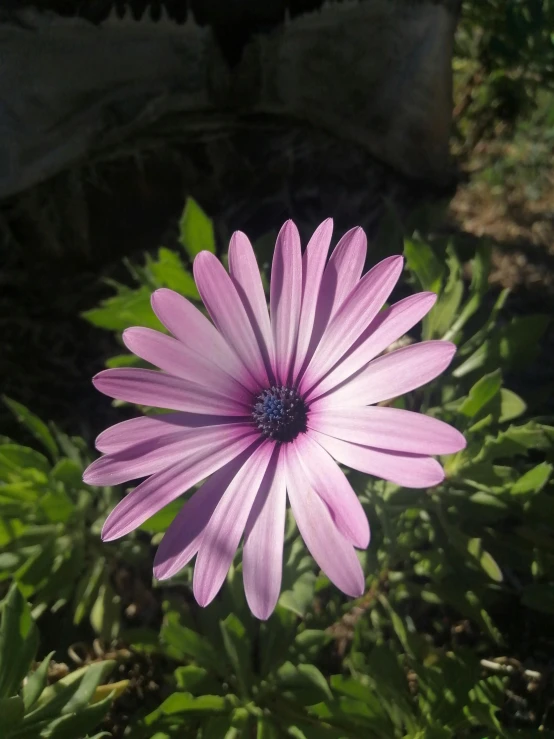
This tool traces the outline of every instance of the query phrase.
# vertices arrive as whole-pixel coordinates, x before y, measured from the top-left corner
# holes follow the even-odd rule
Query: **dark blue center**
[[[306,431],[307,407],[304,401],[296,389],[283,386],[273,386],[256,396],[252,412],[253,419],[263,435],[274,440],[282,442],[292,441],[300,433]]]

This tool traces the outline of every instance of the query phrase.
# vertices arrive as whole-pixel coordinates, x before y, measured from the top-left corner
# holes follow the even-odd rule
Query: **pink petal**
[[[451,426],[440,420],[419,413],[388,407],[370,406],[361,408],[351,408],[343,412],[336,410],[310,411],[308,421],[309,427],[324,434],[347,441],[380,449],[423,455],[451,454],[465,448],[466,442],[461,433]]]
[[[209,360],[225,371],[250,390],[258,388],[240,360],[211,322],[189,301],[179,294],[164,287],[154,292],[151,299],[153,310],[165,327],[180,341],[186,346],[201,356]]]
[[[451,362],[457,347],[449,342],[437,340],[423,342],[402,348],[373,360],[354,378],[311,404],[312,409],[322,410],[326,408],[334,408],[339,410],[346,407],[356,407],[377,403],[397,397],[429,382],[442,373]]]
[[[203,534],[194,571],[193,588],[194,594],[199,605],[204,606],[211,602],[221,588],[237,549],[253,504],[276,446],[271,442],[265,442],[255,450],[236,475],[221,498]]]
[[[389,296],[401,273],[403,262],[402,257],[391,257],[382,261],[363,277],[342,304],[330,322],[318,346],[302,380],[300,388],[302,392],[310,387],[336,364],[358,338],[373,319]]]
[[[252,393],[247,390],[228,374],[220,369],[211,359],[205,358],[176,339],[149,328],[134,327],[126,329],[123,333],[123,340],[127,348],[137,356],[170,374],[199,384],[226,395],[238,402],[251,404]]]
[[[329,322],[361,277],[366,257],[367,247],[367,240],[364,232],[359,226],[347,232],[337,244],[325,269],[320,286],[312,333],[308,349],[306,353],[306,363],[310,361]]]
[[[444,478],[444,472],[440,464],[433,457],[397,453],[380,450],[343,441],[309,429],[309,435],[326,449],[329,454],[339,463],[373,476],[387,480],[401,486],[412,488],[427,488],[440,484]]]
[[[297,375],[304,363],[311,339],[322,277],[333,230],[333,221],[329,218],[322,223],[315,231],[307,246],[302,259],[302,297],[296,353],[294,365],[293,376]]]
[[[271,319],[276,355],[276,369],[278,381],[284,385],[288,382],[294,359],[297,338],[301,304],[302,286],[302,263],[300,237],[297,229],[293,222],[289,220],[284,225],[278,235],[272,264],[270,291],[270,301]]]
[[[148,441],[171,432],[192,428],[199,428],[237,422],[232,417],[182,413],[164,413],[153,416],[143,416],[123,421],[108,428],[99,435],[95,442],[96,449],[102,453],[113,454],[142,442]]]
[[[165,434],[137,444],[114,454],[104,456],[90,464],[83,476],[83,481],[93,485],[115,485],[134,479],[157,473],[169,467],[178,461],[190,458],[201,453],[209,453],[210,449],[242,436],[250,431],[249,427],[245,426],[227,424],[193,429],[182,429]]]
[[[291,445],[307,479],[309,486],[319,495],[329,508],[332,518],[338,529],[355,547],[365,548],[369,545],[370,533],[367,518],[359,500],[343,472],[325,450],[316,441],[306,434],[300,434]]]
[[[169,468],[150,477],[139,485],[120,502],[109,515],[102,530],[102,539],[107,542],[121,537],[140,526],[145,521],[191,487],[226,464],[259,439],[259,435],[255,431],[229,441],[174,464]]]
[[[243,553],[243,576],[246,597],[251,611],[258,619],[265,620],[272,614],[279,597],[281,585],[286,503],[286,480],[282,448],[273,456],[255,500],[246,525]]]
[[[379,354],[396,341],[408,331],[426,315],[436,301],[436,295],[432,293],[418,293],[400,301],[378,314],[351,349],[334,369],[329,372],[318,384],[307,393],[306,400],[311,400],[322,395],[350,378]]]
[[[249,414],[250,408],[246,405],[206,387],[153,370],[134,368],[117,368],[102,371],[93,378],[93,384],[101,392],[110,397],[142,405],[201,414],[210,414],[230,416],[243,416]]]
[[[270,385],[261,350],[241,299],[230,277],[219,260],[211,252],[203,251],[196,256],[193,267],[195,280],[202,299],[214,323],[228,343],[239,357],[252,376],[263,387]]]
[[[353,547],[338,530],[326,505],[310,486],[290,444],[284,448],[286,460],[287,489],[292,509],[299,531],[316,563],[336,586],[345,593],[353,597],[358,597],[364,592],[365,584],[363,572]]]
[[[249,456],[248,450],[215,472],[193,495],[185,504],[174,520],[165,534],[155,556],[154,563],[154,575],[159,580],[168,579],[180,571],[196,554],[199,548],[204,530],[208,523],[225,490],[231,481],[245,461],[245,454]]]
[[[230,243],[228,257],[230,275],[245,308],[259,345],[262,351],[268,372],[274,375],[275,353],[266,298],[260,275],[259,269],[251,243],[244,233],[238,231],[233,234]]]

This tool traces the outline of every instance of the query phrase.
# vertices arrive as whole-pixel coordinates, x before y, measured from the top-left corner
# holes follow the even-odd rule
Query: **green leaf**
[[[173,521],[183,506],[184,502],[183,499],[177,499],[167,505],[158,512],[145,521],[139,528],[152,534],[157,533],[165,532]]]
[[[221,691],[221,687],[206,669],[195,665],[187,665],[176,668],[174,675],[177,685],[180,689],[193,694],[204,694],[206,693],[217,694]]]
[[[32,413],[23,405],[3,395],[4,401],[20,423],[27,427],[37,440],[42,444],[53,459],[57,458],[59,452],[58,447],[47,425],[38,417]]]
[[[194,300],[199,300],[200,296],[193,277],[184,266],[178,254],[166,248],[161,247],[158,252],[158,260],[150,264],[150,268],[157,281],[163,286],[173,290],[185,296]]]
[[[150,301],[152,291],[150,287],[143,285],[136,289],[122,288],[119,294],[102,301],[100,307],[89,310],[81,314],[83,318],[93,325],[101,328],[119,332],[129,327],[137,325],[163,331],[164,328],[153,312]]]
[[[231,613],[220,624],[225,649],[230,662],[237,677],[241,695],[247,696],[253,681],[251,666],[250,641],[247,636],[246,629],[237,617]]]
[[[181,659],[188,657],[194,659],[199,665],[215,671],[219,672],[221,668],[221,660],[217,652],[209,642],[196,632],[173,621],[171,621],[162,627],[161,634],[161,640],[169,647],[171,655]]]
[[[431,247],[423,242],[416,240],[406,240],[404,246],[404,254],[406,261],[407,268],[415,274],[423,290],[440,293],[444,271],[444,264],[438,258]]]
[[[545,486],[549,479],[552,472],[553,465],[543,462],[527,472],[518,479],[511,487],[511,494],[518,495],[532,493],[538,493]]]
[[[50,465],[48,460],[45,456],[31,448],[15,444],[4,444],[0,446],[0,476],[2,476],[4,469],[7,474],[11,472],[18,473],[30,470],[37,470],[43,473],[48,473],[50,469]]]
[[[213,695],[204,695],[196,698],[189,693],[173,693],[153,712],[144,717],[146,725],[152,725],[161,715],[171,716],[181,714],[192,714],[196,716],[204,716],[215,715],[229,712],[230,706],[224,697]]]
[[[34,705],[47,685],[48,669],[52,658],[55,652],[50,652],[37,668],[33,674],[28,677],[22,693],[25,709],[28,712]]]
[[[103,639],[108,642],[116,638],[120,630],[121,612],[121,600],[114,590],[107,576],[99,587],[98,593],[90,612],[90,623],[97,634]]]
[[[288,660],[277,670],[277,685],[284,696],[303,705],[313,705],[323,700],[332,699],[332,694],[329,685],[320,671],[314,665],[302,664],[295,666]]]
[[[461,274],[461,265],[451,246],[447,248],[446,264],[449,270],[449,275],[445,287],[436,304],[428,317],[429,324],[428,333],[428,337],[441,337],[446,333],[453,323],[455,318],[458,313],[463,296],[464,286]]]
[[[216,252],[213,226],[211,221],[195,200],[191,198],[187,198],[184,210],[179,223],[179,241],[187,252],[188,256],[192,259],[200,252],[204,250],[214,253]]]
[[[259,718],[257,722],[257,728],[256,739],[279,739],[280,735],[277,727],[270,719],[266,718]]]
[[[78,713],[73,713],[55,718],[49,722],[48,726],[41,731],[41,739],[73,739],[87,735],[96,728],[108,711],[112,701],[111,694],[103,700],[80,709]]]
[[[38,636],[36,627],[32,619],[29,607],[16,584],[12,584],[3,605],[2,622],[0,628],[0,698],[9,697],[17,693],[24,678],[29,670],[35,655],[38,643]]]
[[[96,689],[110,674],[116,664],[114,660],[106,660],[101,662],[91,664],[70,673],[56,683],[45,688],[36,702],[34,709],[26,715],[25,722],[35,723],[60,716],[70,715],[76,712],[80,712],[91,701]]]
[[[80,623],[86,614],[90,612],[90,608],[100,587],[100,582],[106,566],[105,560],[101,557],[97,557],[93,561],[88,570],[80,582],[77,588],[77,593],[73,622],[76,626]]]
[[[11,732],[19,726],[23,720],[25,708],[22,698],[18,696],[13,696],[8,698],[0,698],[0,736],[5,737],[9,736]]]
[[[61,482],[70,490],[82,489],[84,485],[82,481],[83,467],[75,461],[67,458],[63,458],[54,467],[51,472],[51,477],[53,480]]]
[[[500,370],[496,371],[482,377],[472,386],[467,397],[458,409],[458,411],[469,418],[475,417],[499,392],[502,384],[502,376]]]
[[[526,403],[516,394],[510,390],[503,388],[500,390],[501,396],[501,408],[499,421],[502,423],[514,420],[522,415],[526,411],[527,407]]]

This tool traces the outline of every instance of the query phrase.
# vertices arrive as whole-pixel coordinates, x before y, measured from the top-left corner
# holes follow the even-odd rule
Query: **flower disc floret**
[[[300,433],[307,432],[307,406],[297,389],[281,385],[268,388],[256,396],[252,412],[253,420],[263,436],[279,442],[292,442]]]

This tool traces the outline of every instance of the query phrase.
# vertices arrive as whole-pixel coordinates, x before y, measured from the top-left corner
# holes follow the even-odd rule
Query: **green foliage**
[[[433,383],[396,401],[395,405],[439,417],[463,431],[468,448],[442,459],[447,479],[433,490],[410,490],[352,471],[347,472],[372,525],[372,541],[367,551],[359,554],[366,577],[366,594],[353,603],[342,596],[318,570],[300,538],[291,514],[286,523],[282,590],[277,609],[268,621],[260,624],[251,616],[244,598],[240,554],[219,597],[206,610],[188,606],[193,566],[186,566],[170,586],[157,582],[153,592],[163,611],[162,622],[127,630],[110,573],[126,557],[142,557],[147,549],[131,538],[106,547],[98,543],[99,526],[119,492],[87,489],[80,483],[86,449],[82,441],[71,441],[12,401],[9,406],[42,446],[47,455],[4,439],[0,449],[0,504],[3,508],[5,551],[0,577],[16,582],[35,613],[70,608],[74,629],[86,620],[108,645],[118,639],[155,666],[159,694],[154,706],[139,700],[130,728],[132,739],[259,737],[420,739],[553,736],[549,707],[554,697],[546,678],[554,588],[554,426],[550,418],[534,415],[534,408],[542,409],[540,387],[523,399],[508,385],[534,358],[550,319],[543,315],[507,318],[508,291],[490,294],[488,245],[479,247],[468,264],[456,243],[438,244],[415,238],[405,241],[406,281],[413,289],[437,292],[437,303],[422,325],[422,339],[450,339],[459,347],[452,366]],[[161,249],[156,260],[148,258],[145,267],[131,269],[137,288],[116,287],[116,296],[86,315],[89,320],[117,332],[131,324],[159,327],[148,304],[152,288],[165,284],[194,300],[190,274],[178,253]],[[188,203],[179,226],[185,261],[204,248],[215,251],[214,230],[195,204]],[[157,543],[183,503],[177,500],[141,526],[140,541]],[[40,666],[21,694],[22,706],[37,705],[47,668]],[[77,571],[57,581],[53,576],[58,558],[68,551]],[[21,720],[21,703],[8,694],[3,713],[13,721]],[[21,680],[26,670],[1,678],[11,684]],[[109,360],[111,366],[131,363],[124,355]],[[263,240],[254,247],[263,263],[266,246]],[[25,641],[11,646],[27,660]],[[67,677],[88,685],[78,670]],[[74,695],[87,696],[85,686]]]
[[[6,739],[80,739],[96,728],[108,711],[114,696],[113,690],[104,697],[99,697],[98,688],[111,672],[115,663],[111,661],[105,661],[90,665],[72,673],[52,685],[48,685],[48,669],[53,653],[49,654],[36,668],[32,670],[38,642],[37,628],[32,618],[30,609],[20,589],[14,583],[3,603],[2,621],[0,627],[0,736]]]
[[[68,437],[55,427],[49,427],[22,405],[6,398],[6,403],[42,446],[47,455],[6,439],[0,441],[0,582],[15,582],[25,598],[32,602],[33,615],[36,619],[47,610],[56,613],[69,607],[75,627],[87,619],[98,635],[109,639],[117,635],[120,622],[119,598],[114,591],[110,579],[114,553],[100,544],[99,533],[103,520],[117,500],[111,488],[93,488],[82,483],[82,473],[91,456],[83,439]],[[136,545],[130,542],[126,547],[127,557],[133,552],[137,556]]]

